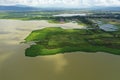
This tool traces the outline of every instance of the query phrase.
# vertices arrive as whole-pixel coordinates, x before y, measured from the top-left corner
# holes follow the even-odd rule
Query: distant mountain
[[[0,6],[0,10],[5,11],[28,11],[31,10],[29,11],[33,10],[37,10],[37,8],[26,6],[19,5],[17,6]]]
[[[54,11],[67,10],[95,10],[102,11],[100,10],[105,11],[120,11],[120,7],[101,7],[97,6],[88,8],[64,8],[56,7],[58,8],[52,7],[47,8],[49,7],[46,8],[41,8],[28,6],[22,5],[15,5],[13,6],[0,6],[0,11]]]
[[[120,11],[120,7],[111,7],[113,6],[109,7],[104,7],[96,6],[89,9],[93,10],[97,10],[108,11]]]
[[[28,6],[22,5],[15,5],[13,6],[0,6],[0,11],[53,11],[66,10],[70,10],[70,8],[56,8],[52,7],[48,8],[49,7],[45,8],[41,8]]]

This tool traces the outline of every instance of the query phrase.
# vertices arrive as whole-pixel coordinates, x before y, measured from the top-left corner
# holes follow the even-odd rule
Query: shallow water
[[[100,52],[96,53],[75,52],[74,53],[66,54],[61,54],[50,56],[41,56],[33,58],[29,57],[25,57],[24,53],[26,48],[30,46],[26,44],[20,44],[21,41],[33,30],[40,29],[46,26],[61,26],[65,28],[72,28],[73,24],[74,26],[74,28],[83,28],[73,23],[61,24],[53,24],[49,23],[46,21],[29,21],[9,20],[0,20],[0,80],[120,80],[120,75],[119,77],[120,71],[120,56],[114,55],[107,53]]]

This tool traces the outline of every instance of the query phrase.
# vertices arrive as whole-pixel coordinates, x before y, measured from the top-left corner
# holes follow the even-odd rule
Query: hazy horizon
[[[43,0],[45,1],[41,0],[0,0],[0,4],[1,6],[5,5],[3,6],[18,5],[23,5],[37,7],[56,7],[71,8],[84,8],[89,7],[100,6],[105,7],[116,6],[114,7],[119,6],[120,6],[120,0]]]

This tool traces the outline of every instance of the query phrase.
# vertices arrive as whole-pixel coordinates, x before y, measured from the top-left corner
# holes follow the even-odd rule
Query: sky
[[[0,5],[7,5],[5,6],[14,5],[24,5],[38,7],[65,7],[69,8],[73,7],[74,8],[78,7],[79,8],[87,7],[102,6],[120,6],[120,0],[0,0]]]

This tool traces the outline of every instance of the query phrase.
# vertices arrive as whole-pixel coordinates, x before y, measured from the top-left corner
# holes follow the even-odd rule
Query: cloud
[[[43,7],[83,7],[98,6],[120,6],[120,0],[0,0],[0,5],[26,5],[30,6]]]

